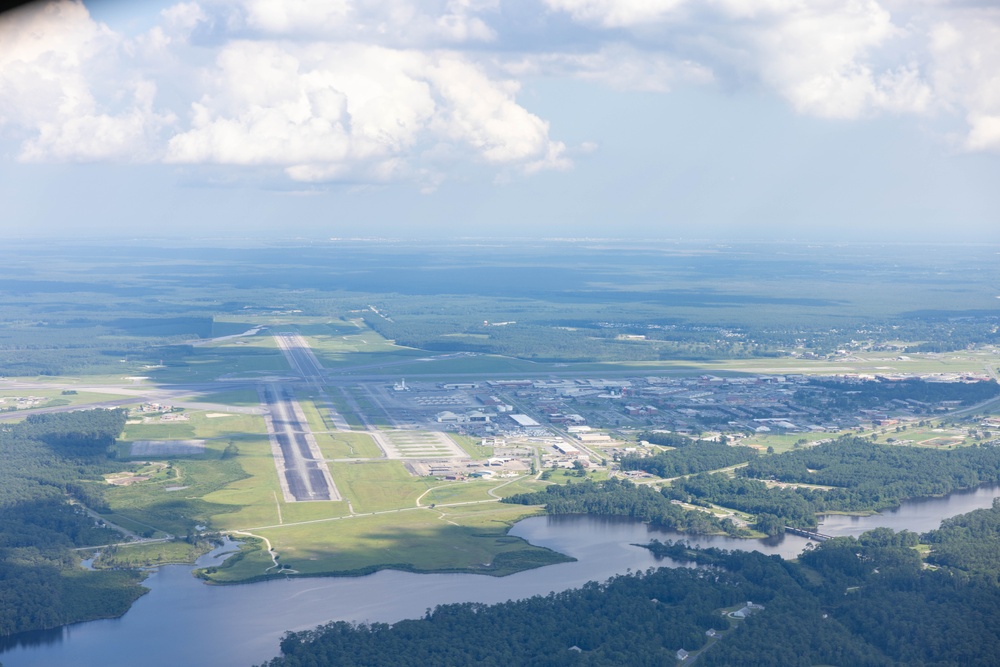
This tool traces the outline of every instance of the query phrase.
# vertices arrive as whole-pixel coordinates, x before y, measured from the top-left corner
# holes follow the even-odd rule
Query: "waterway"
[[[616,574],[662,566],[677,566],[670,559],[659,560],[637,545],[653,539],[685,539],[702,546],[750,549],[793,558],[810,540],[791,535],[769,540],[742,540],[725,537],[692,537],[654,529],[635,521],[579,516],[529,518],[515,525],[510,534],[576,557],[576,562],[558,564],[501,578],[479,575],[441,574],[437,575],[384,571],[358,578],[320,578],[280,580],[237,586],[208,586],[191,576],[189,566],[164,566],[152,572],[145,583],[150,589],[123,618],[72,625],[52,631],[26,634],[0,645],[0,661],[7,667],[50,667],[85,665],[119,667],[200,664],[248,667],[277,655],[284,631],[308,629],[332,620],[392,622],[421,616],[429,607],[458,601],[492,603],[576,587],[592,580],[604,580]],[[830,516],[821,521],[819,532],[834,535],[855,535],[879,526],[923,532],[937,527],[941,519],[991,505],[993,498],[1000,497],[1000,485],[955,493],[943,498],[908,501],[895,511],[866,517]],[[200,559],[199,567],[219,562],[232,547],[223,547]]]

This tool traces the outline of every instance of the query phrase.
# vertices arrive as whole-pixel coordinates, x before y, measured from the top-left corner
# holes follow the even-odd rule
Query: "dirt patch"
[[[116,486],[127,486],[141,482],[148,481],[151,477],[139,475],[129,475],[125,476],[114,476],[106,479],[107,483]]]

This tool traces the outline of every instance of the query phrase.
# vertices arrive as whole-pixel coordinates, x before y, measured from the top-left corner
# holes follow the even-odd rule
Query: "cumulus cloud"
[[[903,30],[892,23],[890,13],[872,0],[845,3],[833,0],[806,3],[774,2],[751,12],[747,5],[730,0],[720,0],[719,8],[734,20],[730,34],[745,45],[762,80],[779,91],[800,112],[830,118],[857,118],[872,110],[886,108],[901,111],[922,111],[929,101],[929,89],[915,68],[906,66],[878,71],[872,65],[871,53],[903,34]]]
[[[222,24],[230,34],[253,35],[267,37],[310,37],[326,41],[333,40],[361,41],[388,46],[434,46],[493,41],[497,34],[478,13],[489,13],[496,9],[496,3],[470,0],[397,0],[393,2],[382,2],[378,0],[281,0],[205,0],[206,19]]]
[[[549,9],[567,12],[575,19],[583,22],[597,24],[607,28],[634,27],[665,20],[671,17],[686,4],[686,0],[544,0]]]
[[[930,31],[930,41],[933,57],[932,76],[935,88],[954,111],[965,114],[970,128],[964,146],[970,150],[987,150],[1000,151],[1000,9],[969,8],[935,23]]]
[[[287,165],[287,173],[296,180],[333,180],[358,172],[380,181],[409,174],[415,147],[445,142],[466,158],[496,165],[522,165],[527,169],[566,166],[561,144],[548,139],[548,124],[516,103],[514,82],[493,80],[479,67],[455,53],[400,50],[371,45],[315,43],[304,45],[257,40],[232,42],[224,48],[205,77],[207,91],[192,107],[191,128],[170,138],[166,158],[168,162],[249,165]]]
[[[1000,116],[1000,9],[987,4],[945,0],[914,3],[901,0],[712,0],[697,3],[687,0],[543,0],[549,10],[565,14],[583,25],[614,30],[615,39],[620,40],[622,31],[630,32],[646,54],[645,62],[689,62],[738,87],[751,82],[780,94],[799,113],[834,119],[854,119],[881,113],[934,115],[951,114],[965,119],[967,150],[994,150],[1000,148],[996,121]],[[655,79],[670,80],[670,67],[647,68],[637,87],[656,90]],[[604,71],[595,65],[597,50],[577,56],[577,76]],[[634,78],[636,58],[625,58],[618,85]]]
[[[0,109],[0,125],[25,139],[20,156],[24,160],[143,160],[151,157],[156,133],[174,120],[171,114],[153,111],[156,84],[123,67],[118,55],[122,39],[106,27],[93,21],[82,4],[65,0],[26,6],[4,16],[0,26]]]
[[[105,160],[262,166],[300,182],[413,180],[428,189],[469,164],[480,164],[501,174],[569,168],[569,155],[582,153],[557,141],[558,131],[520,100],[520,81],[527,77],[578,78],[617,89],[667,93],[679,86],[722,85],[734,91],[749,86],[774,92],[800,113],[832,119],[851,119],[878,114],[936,115],[962,123],[964,149],[1000,151],[1000,12],[993,8],[940,1],[913,4],[895,0],[707,0],[528,0],[515,8],[501,0],[184,0],[162,11],[156,26],[139,34],[120,34],[93,20],[80,0],[49,0],[0,17],[0,130],[19,141],[21,160]],[[556,47],[537,37],[557,23],[565,40]],[[512,18],[519,11],[532,14],[529,29]]]

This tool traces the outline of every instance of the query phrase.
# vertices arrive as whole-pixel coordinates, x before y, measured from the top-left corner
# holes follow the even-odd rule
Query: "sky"
[[[1000,243],[1000,7],[992,0],[198,0],[59,0],[33,3],[0,15],[0,227],[7,238],[103,237],[460,238],[471,237],[600,238]]]

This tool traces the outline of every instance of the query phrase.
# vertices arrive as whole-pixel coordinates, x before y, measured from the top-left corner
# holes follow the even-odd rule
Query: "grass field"
[[[481,439],[477,437],[459,434],[450,433],[447,435],[472,458],[478,460],[482,460],[492,457],[494,453],[493,448],[480,445]]]
[[[194,401],[244,407],[256,406],[260,404],[260,400],[258,392],[252,388],[234,390],[201,394],[190,398]]]
[[[214,546],[207,541],[191,544],[181,539],[164,542],[129,544],[116,546],[103,549],[93,563],[96,569],[115,568],[153,567],[165,564],[193,564],[198,557],[211,550]]]
[[[430,487],[431,483],[427,478],[412,477],[400,461],[367,461],[355,463],[330,463],[329,467],[334,480],[343,496],[352,501],[355,512],[372,512],[412,507],[416,506],[416,499]]]
[[[217,504],[207,499],[212,493],[246,477],[246,473],[236,459],[191,459],[172,461],[173,476],[169,478],[155,479],[122,487],[112,487],[107,490],[106,497],[113,514],[173,535],[185,535],[197,525],[212,525],[212,520],[217,514],[234,511],[238,508]],[[111,521],[121,523],[113,516],[108,516]]]
[[[371,436],[365,433],[334,432],[316,435],[317,442],[325,459],[378,459],[383,458],[383,453]]]
[[[128,424],[119,440],[120,453],[127,456],[127,449],[131,442],[137,440],[176,440],[196,438],[210,440],[209,447],[216,447],[221,451],[230,440],[237,443],[249,436],[254,436],[267,433],[263,418],[259,416],[236,413],[214,413],[206,411],[186,410],[180,414],[186,417],[186,421],[159,421],[159,416],[152,416],[152,423]],[[138,416],[129,421],[134,421]]]
[[[766,450],[769,447],[773,447],[775,453],[780,453],[794,449],[800,446],[822,440],[839,438],[840,433],[790,433],[788,434],[755,434],[739,441],[740,445],[760,447]]]
[[[185,348],[184,352],[164,362],[164,366],[152,369],[145,373],[155,382],[162,383],[205,382],[229,375],[253,375],[289,373],[290,368],[283,354],[278,350],[270,336],[258,336],[231,340],[224,343]]]
[[[507,535],[508,528],[519,519],[537,513],[534,509],[491,502],[457,508],[421,509],[255,531],[254,535],[267,538],[285,566],[302,575],[347,574],[362,574],[385,568],[432,572],[451,571],[503,575],[545,564],[567,561],[567,557]],[[212,582],[227,583],[263,576],[272,562],[258,553],[256,557],[243,559],[230,568],[220,568],[208,577]]]
[[[55,389],[24,389],[0,388],[0,409],[17,405],[17,399],[32,397],[46,399],[33,407],[50,407],[76,405],[83,405],[116,400],[132,400],[136,403],[140,403],[141,399],[122,394]],[[65,393],[65,391],[72,391],[76,393]]]
[[[448,482],[432,488],[419,500],[424,507],[433,504],[440,504],[481,501],[486,501],[492,498],[487,491],[508,480],[488,480],[486,481],[472,481]]]

